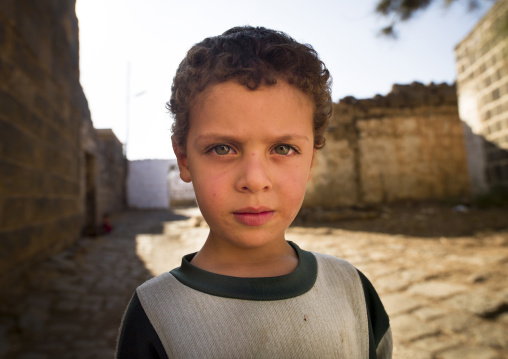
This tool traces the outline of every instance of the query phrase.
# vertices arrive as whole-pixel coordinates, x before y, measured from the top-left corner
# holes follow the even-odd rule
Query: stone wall
[[[332,124],[325,148],[317,153],[312,178],[308,185],[304,207],[319,207],[327,209],[360,205],[385,203],[408,200],[425,200],[468,195],[469,190],[462,127],[458,114],[455,87],[444,84],[424,86],[418,82],[410,85],[394,85],[390,94],[363,100],[347,97],[334,104]]]
[[[75,0],[45,1],[19,0],[3,0],[0,9],[0,293],[9,293],[3,289],[19,281],[33,264],[75,242],[83,231],[95,234],[102,214],[123,208],[125,193],[124,185],[125,163],[121,145],[110,130],[94,130],[87,102],[79,81],[79,58],[78,23],[75,13]]]
[[[460,116],[465,125],[465,130],[470,181],[472,190],[477,193],[486,192],[489,188],[499,185],[508,186],[508,0],[499,0],[477,24],[474,28],[455,48],[459,107]]]
[[[102,215],[106,213],[113,213],[124,209],[126,204],[126,189],[127,161],[123,154],[123,145],[118,139],[111,129],[95,129],[100,143],[100,148],[98,182],[98,212]]]
[[[111,129],[95,129],[90,121],[83,121],[81,125],[81,151],[79,160],[81,175],[81,209],[84,215],[84,235],[95,235],[98,227],[102,222],[103,215],[113,213],[124,209],[126,205],[126,189],[127,161],[123,153],[123,146]]]
[[[0,285],[6,283],[18,273],[22,273],[32,261],[58,251],[78,237],[82,223],[82,206],[80,191],[80,125],[84,119],[90,119],[87,102],[79,82],[79,52],[77,19],[75,13],[75,0],[47,1],[18,0],[3,0],[0,9]]]

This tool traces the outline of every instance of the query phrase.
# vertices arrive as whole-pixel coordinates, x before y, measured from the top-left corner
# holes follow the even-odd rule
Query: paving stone
[[[364,264],[357,266],[364,274],[369,273],[369,279],[374,280],[372,279],[378,278],[398,272],[405,269],[399,267],[390,265],[390,266],[381,265],[378,263],[370,263],[366,262],[369,264]],[[351,261],[350,259],[347,260]]]
[[[30,353],[25,353],[20,355],[18,358],[21,359],[46,359],[50,358],[46,355],[38,353],[32,352],[28,352]]]
[[[395,254],[391,252],[381,251],[372,251],[374,252],[369,252],[368,254],[371,260],[378,261],[384,261],[391,260]]]
[[[82,286],[78,284],[65,283],[64,281],[60,282],[57,281],[53,284],[52,289],[54,290],[61,293],[80,295],[85,295],[87,290],[87,289]]]
[[[474,284],[475,283],[480,283],[484,282],[492,276],[491,273],[487,272],[476,272],[467,277],[467,281]]]
[[[494,348],[505,349],[508,354],[508,328],[500,326],[495,323],[484,322],[479,325],[474,326],[470,331],[472,332],[477,342],[478,343],[483,346],[488,346]]]
[[[427,351],[420,349],[413,348],[409,346],[394,345],[393,355],[393,359],[434,359],[433,354]]]
[[[81,302],[79,307],[81,311],[95,312],[99,311],[101,307],[104,300],[104,299],[98,296],[90,296],[83,298],[82,302]]]
[[[503,323],[508,325],[508,312],[506,312],[502,314],[497,317],[497,319],[499,323]]]
[[[424,307],[414,311],[413,314],[420,319],[427,321],[437,318],[441,317],[449,313],[449,310],[439,307]]]
[[[439,331],[435,326],[426,323],[422,321],[414,316],[410,314],[405,314],[407,315],[402,315],[391,318],[390,322],[393,333],[393,336],[399,338],[404,341],[411,341],[423,337],[437,334]]]
[[[502,359],[502,357],[494,350],[490,348],[486,347],[462,347],[458,348],[443,352],[439,355],[438,359]]]
[[[424,280],[430,276],[434,275],[433,274],[430,270],[426,269],[425,270],[421,269],[413,269],[409,270],[405,270],[401,272],[401,278],[408,283],[415,283]]]
[[[59,300],[54,307],[56,311],[63,312],[73,312],[78,308],[79,304],[77,301],[64,299],[65,300]]]
[[[416,309],[421,307],[425,305],[425,302],[420,299],[415,298],[407,295],[403,293],[397,293],[393,294],[387,295],[380,297],[386,310],[390,317]]]
[[[408,287],[408,283],[400,280],[400,275],[396,274],[389,275],[376,279],[376,289],[382,292],[386,292],[390,293],[395,292],[399,292],[406,289]]]
[[[11,350],[11,346],[9,342],[6,340],[4,340],[2,339],[6,337],[6,330],[4,331],[0,326],[0,358],[3,358],[6,354],[8,352]]]
[[[469,311],[480,316],[487,317],[492,315],[500,310],[505,304],[504,298],[498,296],[494,293],[491,293],[484,290],[482,291],[476,291],[457,295],[451,298],[446,301],[447,304],[461,310]]]
[[[433,321],[433,324],[437,326],[437,327],[450,333],[461,333],[472,327],[482,322],[479,319],[468,313],[460,312],[455,312],[442,317],[437,319]]]
[[[411,346],[418,349],[427,351],[429,352],[436,353],[459,346],[461,343],[458,339],[448,336],[433,336],[431,337],[427,337],[419,339],[412,343]]]
[[[82,331],[82,327],[77,323],[68,323],[61,321],[62,322],[55,323],[48,327],[48,331],[51,333],[64,334],[79,333]]]
[[[25,332],[41,332],[45,330],[45,323],[47,320],[49,315],[48,315],[47,311],[36,308],[29,308],[26,312],[22,314],[19,320],[19,327]]]
[[[437,298],[435,299],[445,298],[458,293],[463,292],[468,290],[468,286],[442,281],[433,280],[435,281],[430,281],[416,284],[410,287],[408,291],[411,294],[421,295],[430,298]]]

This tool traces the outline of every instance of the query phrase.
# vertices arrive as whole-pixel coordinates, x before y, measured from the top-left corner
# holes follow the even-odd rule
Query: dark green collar
[[[190,262],[196,253],[189,254],[183,257],[181,267],[172,270],[171,274],[184,285],[199,291],[216,296],[239,299],[263,301],[278,300],[286,299],[298,296],[304,294],[312,288],[317,278],[317,263],[316,259],[312,253],[300,249],[297,245],[292,242],[288,242],[297,252],[299,259],[299,263],[296,269],[291,273],[286,275],[274,277],[254,278],[244,278],[221,275],[203,270],[191,264]]]

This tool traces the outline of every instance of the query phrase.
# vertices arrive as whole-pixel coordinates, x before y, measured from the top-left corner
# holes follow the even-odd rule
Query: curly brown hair
[[[295,86],[309,96],[315,104],[313,124],[314,132],[314,149],[321,149],[325,143],[324,135],[331,112],[331,75],[311,45],[299,43],[285,33],[261,27],[233,27],[221,35],[207,38],[192,47],[180,64],[173,81],[171,98],[166,106],[175,119],[172,128],[173,137],[180,148],[185,149],[187,135],[190,125],[189,115],[193,99],[209,86],[231,80],[235,80],[253,91],[262,85],[274,85],[279,78]]]

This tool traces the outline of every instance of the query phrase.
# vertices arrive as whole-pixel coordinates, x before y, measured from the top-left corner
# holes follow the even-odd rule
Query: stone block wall
[[[97,136],[99,140],[100,153],[98,167],[98,200],[97,204],[98,208],[98,212],[102,215],[106,213],[113,213],[125,209],[126,189],[127,161],[123,154],[123,145],[118,139],[111,129],[96,129]]]
[[[58,251],[76,239],[81,230],[83,218],[81,191],[81,163],[80,126],[83,121],[90,121],[88,105],[79,82],[79,59],[78,26],[75,11],[75,0],[47,1],[17,0],[3,0],[0,9],[0,287],[7,284],[28,268],[31,262]]]
[[[417,83],[409,85],[394,85],[391,93],[386,96],[377,96],[373,99],[359,100],[347,96],[334,106],[331,132],[328,134],[325,148],[317,153],[312,178],[308,186],[304,207],[321,207],[327,209],[367,204],[385,203],[408,200],[425,200],[468,195],[469,190],[462,125],[458,116],[455,87],[444,84],[427,86]]]
[[[123,153],[123,145],[111,129],[95,129],[90,121],[83,121],[80,128],[81,148],[79,159],[81,176],[80,187],[81,208],[84,217],[83,230],[84,235],[96,235],[98,227],[102,224],[103,214],[109,214],[123,210],[126,206],[126,187],[127,161]]]
[[[489,11],[477,24],[474,28],[455,48],[457,71],[458,96],[460,117],[464,123],[470,179],[472,190],[477,193],[481,193],[497,185],[508,186],[508,0],[501,0],[496,2]]]

